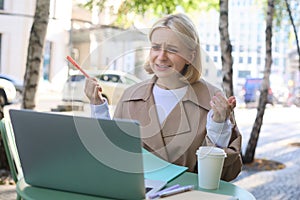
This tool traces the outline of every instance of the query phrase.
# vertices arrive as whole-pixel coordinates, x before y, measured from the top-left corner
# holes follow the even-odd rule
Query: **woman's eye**
[[[151,49],[152,48],[154,50],[160,50],[161,49],[159,45],[152,45]]]
[[[170,53],[178,53],[178,50],[177,49],[169,48],[166,50]]]

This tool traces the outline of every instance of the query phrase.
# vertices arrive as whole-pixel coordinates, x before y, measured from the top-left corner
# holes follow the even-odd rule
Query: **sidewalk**
[[[283,163],[286,167],[281,170],[262,171],[258,172],[252,171],[247,171],[243,170],[236,180],[233,181],[233,183],[249,191],[259,200],[292,200],[299,199],[300,195],[300,183],[299,179],[300,171],[300,147],[289,145],[292,143],[300,142],[300,108],[293,107],[289,108],[283,108],[279,106],[268,107],[265,112],[263,126],[260,135],[259,141],[256,149],[255,158],[259,158],[277,161]],[[243,152],[244,152],[249,138],[256,114],[256,109],[251,109],[237,108],[235,113],[238,126],[242,133],[243,137]],[[60,95],[56,91],[48,92],[41,92],[39,96],[39,101],[37,105],[37,110],[49,111],[59,105],[66,104],[61,101]],[[5,185],[7,186],[0,185],[0,200],[9,200],[16,199],[16,195],[14,191],[15,186]],[[84,105],[84,111],[83,115],[89,115],[89,105]],[[20,108],[18,104],[13,106]],[[76,110],[73,115],[78,114]]]
[[[300,171],[300,146],[290,145],[293,143],[300,143],[300,108],[293,107],[289,108],[284,108],[279,107],[275,108],[268,108],[265,113],[264,117],[264,121],[260,135],[259,140],[255,154],[255,158],[267,159],[283,163],[286,167],[280,170],[262,171],[258,172],[252,171],[243,171],[233,183],[251,192],[257,199],[272,200],[295,200],[300,198],[300,183],[299,179]],[[238,124],[243,134],[243,150],[245,150],[252,127],[253,126],[244,120],[239,123]],[[235,114],[253,123],[256,113],[256,109],[248,110],[247,113],[240,110]]]

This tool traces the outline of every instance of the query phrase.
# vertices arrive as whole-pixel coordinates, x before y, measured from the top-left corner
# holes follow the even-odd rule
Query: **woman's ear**
[[[187,64],[189,64],[193,63],[195,58],[196,52],[195,51],[191,51],[190,55],[188,57]]]

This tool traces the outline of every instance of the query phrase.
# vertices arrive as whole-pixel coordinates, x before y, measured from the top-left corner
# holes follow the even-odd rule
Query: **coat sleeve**
[[[241,171],[242,169],[241,147],[242,137],[233,117],[232,115],[231,117],[231,121],[233,125],[231,136],[229,144],[226,148],[223,148],[226,153],[227,153],[227,157],[225,158],[221,179],[226,181],[230,181],[236,178]],[[210,139],[206,135],[206,145],[210,146],[214,145]]]
[[[115,119],[122,118],[122,108],[123,102],[121,101],[119,101],[115,109],[113,118]]]

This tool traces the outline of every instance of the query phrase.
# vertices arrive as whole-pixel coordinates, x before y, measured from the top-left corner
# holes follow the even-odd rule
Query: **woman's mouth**
[[[160,65],[156,64],[156,66],[158,69],[165,70],[171,67],[168,65]]]

